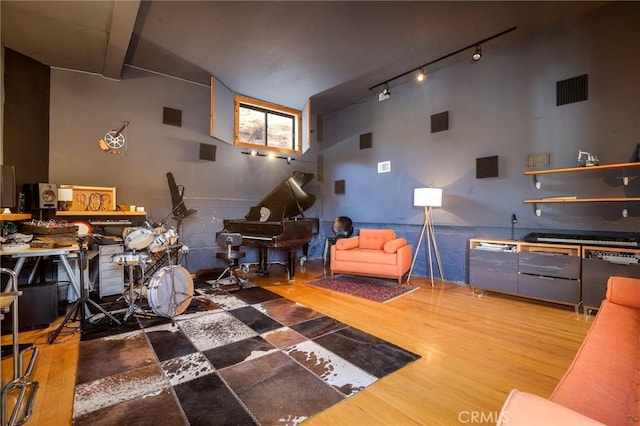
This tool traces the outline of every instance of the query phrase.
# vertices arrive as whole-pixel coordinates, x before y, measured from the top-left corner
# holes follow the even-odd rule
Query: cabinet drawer
[[[113,295],[118,294],[122,294],[124,291],[124,285],[122,280],[116,281],[112,281],[109,280],[105,281],[100,281],[98,287],[99,297],[101,298],[105,296]]]
[[[478,250],[471,250],[469,262],[469,282],[471,286],[494,291],[512,293],[517,293],[517,253],[501,252],[494,252]]]
[[[521,252],[518,256],[518,271],[521,273],[575,279],[580,279],[580,257],[562,254],[543,252]]]
[[[518,293],[523,296],[527,296],[550,301],[578,305],[580,302],[580,281],[576,280],[534,275],[518,274]]]
[[[124,274],[122,268],[117,268],[119,269],[114,269],[100,270],[99,278],[101,281],[107,279],[117,277],[121,279],[123,279]]]
[[[123,246],[120,244],[115,244],[111,245],[103,245],[99,246],[99,253],[101,257],[101,261],[103,261],[102,256],[109,256],[115,254],[124,252],[123,251]]]

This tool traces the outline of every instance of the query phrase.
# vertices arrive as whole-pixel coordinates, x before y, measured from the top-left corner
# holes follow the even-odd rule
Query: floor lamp
[[[443,271],[439,253],[436,242],[431,215],[432,207],[438,207],[442,206],[442,188],[414,188],[414,206],[423,206],[425,210],[425,220],[416,250],[414,256],[409,274],[407,280],[408,284],[415,264],[415,263],[426,229],[427,237],[427,249],[429,261],[429,268],[432,287],[434,287],[433,267],[432,262],[431,246],[433,245],[433,250],[440,275],[441,282],[444,280]]]

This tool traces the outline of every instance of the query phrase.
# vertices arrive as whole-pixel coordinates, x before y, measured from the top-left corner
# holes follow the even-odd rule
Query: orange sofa
[[[610,425],[637,425],[639,420],[640,388],[640,278],[609,277],[606,296],[584,341],[567,372],[548,399],[516,390],[512,391],[506,401],[499,416],[498,425],[543,425],[560,424],[564,426],[605,424]]]
[[[411,264],[412,246],[408,244],[406,238],[397,238],[395,232],[391,229],[361,229],[358,236],[338,239],[335,245],[331,246],[331,278],[337,273],[371,276],[385,278],[396,278],[401,285],[404,275],[409,271]]]

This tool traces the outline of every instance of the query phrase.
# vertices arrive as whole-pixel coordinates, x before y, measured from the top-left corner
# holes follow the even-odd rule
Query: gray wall
[[[551,153],[551,168],[577,166],[577,151],[584,150],[599,156],[603,164],[629,161],[634,145],[640,141],[640,87],[637,83],[637,70],[640,66],[640,3],[613,4],[559,26],[551,27],[500,50],[485,46],[482,60],[475,64],[463,53],[453,65],[430,72],[426,83],[408,82],[390,86],[391,98],[380,103],[373,95],[369,100],[323,118],[324,134],[321,150],[325,166],[323,218],[348,215],[361,227],[392,226],[416,245],[424,216],[422,208],[413,206],[413,188],[433,185],[444,188],[443,207],[434,209],[437,239],[444,263],[445,279],[466,282],[466,250],[468,237],[479,236],[509,238],[511,213],[518,216],[516,239],[531,230],[578,230],[637,231],[640,223],[640,203],[541,205],[542,216],[535,216],[532,206],[523,203],[524,199],[570,195],[619,197],[640,195],[640,179],[632,179],[628,188],[621,185],[621,172],[549,175],[542,178],[542,189],[535,190],[531,177],[523,175],[528,154]],[[555,107],[555,82],[585,73],[589,75],[589,101]],[[475,179],[475,158],[498,155],[500,163],[499,178]],[[449,110],[451,130],[430,134],[430,115]],[[359,150],[359,135],[373,132],[373,148]],[[333,195],[334,180],[346,179],[346,195]],[[423,246],[415,271],[422,275],[428,273]],[[377,162],[391,160],[391,173],[377,174]],[[622,207],[629,208],[629,218],[621,219]],[[636,176],[640,170],[629,170]]]
[[[241,154],[241,150],[209,136],[210,87],[126,67],[122,80],[117,81],[90,74],[54,69],[51,73],[50,157],[50,183],[116,187],[118,204],[133,204],[144,207],[152,221],[159,221],[168,216],[171,210],[171,200],[165,173],[172,172],[178,185],[185,185],[185,205],[198,211],[197,215],[186,219],[182,225],[182,242],[190,248],[187,267],[192,271],[224,265],[215,258],[215,252],[220,250],[215,241],[215,233],[223,228],[222,219],[241,219],[251,207],[296,169],[315,173],[317,167],[313,150],[287,165],[286,161],[252,157]],[[125,131],[127,150],[119,155],[108,154],[99,149],[97,143],[109,130],[119,128],[126,118],[132,121]],[[182,127],[162,125],[163,106],[182,110]],[[216,162],[199,160],[199,143],[216,144]],[[317,193],[317,183],[308,184],[309,192]],[[313,207],[307,212],[310,217],[318,215]],[[167,224],[175,227],[175,222],[169,218]],[[250,250],[249,260],[254,260],[255,254]],[[275,253],[276,259],[283,257],[283,253]]]
[[[318,153],[323,155],[322,181],[313,181],[306,189],[317,196],[317,203],[306,215],[323,219],[321,232],[312,245],[311,257],[319,257],[323,239],[334,216],[351,215],[357,227],[392,227],[416,245],[424,218],[422,208],[412,206],[413,188],[431,185],[444,188],[444,206],[434,211],[438,243],[443,259],[446,279],[467,282],[467,238],[478,236],[510,238],[510,214],[515,213],[519,220],[514,233],[517,239],[532,230],[577,230],[636,231],[640,222],[640,204],[628,204],[630,218],[620,219],[621,205],[545,205],[539,218],[523,199],[565,195],[638,196],[638,178],[623,188],[615,173],[546,176],[541,190],[534,189],[531,178],[523,175],[527,154],[550,152],[553,167],[575,166],[578,149],[596,153],[603,163],[627,162],[640,132],[640,88],[635,80],[639,65],[640,7],[638,3],[619,3],[519,40],[516,44],[498,49],[485,46],[483,59],[474,65],[463,55],[446,68],[430,70],[427,83],[419,86],[412,82],[391,86],[392,98],[380,104],[374,96],[362,103],[322,118],[323,141],[289,166],[283,161],[275,162],[243,155],[235,148],[209,136],[209,88],[134,69],[126,69],[122,81],[107,80],[99,76],[54,69],[51,74],[51,141],[50,182],[82,185],[117,186],[118,203],[144,205],[154,221],[167,216],[171,206],[165,174],[170,170],[184,187],[187,206],[198,210],[198,215],[183,223],[183,242],[190,247],[189,270],[217,266],[214,237],[225,218],[239,218],[295,168],[316,173]],[[589,73],[589,101],[555,107],[555,81]],[[100,152],[96,143],[109,129],[118,128],[125,118],[133,120],[127,131],[128,153],[115,156]],[[499,154],[500,178],[475,180],[475,158]],[[429,116],[444,111],[450,112],[450,130],[431,135]],[[183,110],[183,128],[162,125],[162,106]],[[217,144],[216,162],[198,161],[199,142]],[[419,275],[429,274],[423,243],[414,272]],[[359,151],[359,134],[373,132],[373,148]],[[333,183],[339,179],[346,179],[346,195],[333,195]],[[391,173],[376,174],[376,162],[391,160]]]

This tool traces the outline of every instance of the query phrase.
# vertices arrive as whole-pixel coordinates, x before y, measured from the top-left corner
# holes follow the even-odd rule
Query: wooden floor
[[[304,281],[325,274],[320,261],[314,260],[297,270],[295,283],[287,283],[279,266],[272,266],[271,277],[251,280],[285,297],[421,355],[419,360],[384,378],[350,398],[306,421],[310,425],[362,424],[373,425],[437,425],[495,423],[497,414],[509,391],[515,388],[548,397],[567,368],[585,336],[593,319],[574,312],[572,308],[553,306],[490,294],[482,296],[474,295],[468,286],[438,283],[432,289],[429,280],[413,276],[411,284],[421,286],[418,290],[386,304],[382,304],[306,286]],[[26,425],[71,425],[79,343],[77,329],[66,329],[51,346],[45,342],[51,329],[20,333],[20,342],[36,342],[41,349],[34,377],[40,384],[33,415]],[[11,365],[6,359],[1,366],[3,382],[11,374]]]

